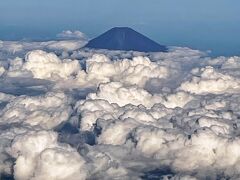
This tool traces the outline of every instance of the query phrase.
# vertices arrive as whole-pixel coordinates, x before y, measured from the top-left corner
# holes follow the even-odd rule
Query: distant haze
[[[150,0],[146,1],[140,0],[123,0],[119,1],[107,0],[50,0],[20,0],[9,0],[5,1],[0,1],[0,40],[35,39],[39,40],[55,38],[56,34],[64,30],[79,30],[85,33],[91,38],[95,37],[107,30],[116,26],[128,26],[146,35],[161,44],[172,46],[186,46],[197,49],[204,50],[212,50],[212,56],[221,55],[229,56],[236,55],[240,55],[240,37],[238,33],[240,32],[240,18],[239,13],[240,1],[236,0],[204,0],[200,1],[186,0]]]

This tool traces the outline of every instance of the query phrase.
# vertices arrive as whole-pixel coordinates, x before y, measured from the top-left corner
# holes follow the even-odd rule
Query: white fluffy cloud
[[[131,60],[127,59],[124,59],[120,61],[111,61],[110,59],[103,55],[93,55],[93,57],[92,58],[87,60],[86,64],[87,68],[86,70],[89,76],[90,77],[101,78],[104,80],[109,81],[110,78],[116,81],[118,81],[123,82],[127,84],[131,84],[144,85],[148,79],[153,78],[166,78],[168,75],[168,69],[165,67],[152,62],[148,58],[139,56],[140,57],[135,57]]]
[[[81,33],[67,31],[58,36],[65,40],[50,42],[35,43],[9,42],[1,42],[0,46],[2,58],[0,64],[0,93],[0,171],[3,175],[10,174],[13,166],[13,175],[15,179],[23,180],[28,179],[40,180],[45,179],[145,179],[155,176],[160,179],[214,179],[225,178],[240,179],[239,131],[240,123],[240,89],[239,57],[220,57],[214,59],[207,57],[205,53],[187,48],[170,48],[169,53],[147,53],[83,49],[76,50],[75,42],[82,43],[84,37]],[[30,50],[25,55],[20,57],[4,54],[4,48],[17,54]],[[32,51],[31,44],[41,50]],[[10,89],[14,88],[19,92],[15,95]],[[57,54],[46,51],[54,49]],[[25,92],[37,91],[37,93],[29,94]],[[68,48],[72,49],[70,54]]]
[[[15,98],[11,101],[4,107],[0,113],[0,118],[1,116],[0,123],[22,123],[27,124],[33,126],[39,126],[43,128],[50,129],[55,127],[62,122],[68,120],[72,112],[71,105],[70,107],[71,100],[63,93],[50,92],[45,95],[36,97],[21,96]]]
[[[43,79],[56,80],[63,79],[69,79],[77,74],[81,70],[81,66],[77,60],[64,59],[64,60],[59,59],[54,53],[48,53],[44,51],[40,50],[30,51],[25,57],[25,61],[19,58],[17,58],[10,62],[10,66],[7,75],[8,76],[12,77],[23,76],[28,73],[34,78]]]
[[[23,66],[23,70],[27,70],[32,72],[34,78],[47,79],[54,79],[54,76],[62,78],[70,78],[68,77],[75,75],[73,74],[77,74],[80,69],[80,65],[79,65],[78,61],[66,60],[61,61],[55,54],[51,53],[47,53],[43,51],[33,51],[29,53],[28,53],[25,58],[25,62]]]
[[[110,83],[104,84],[100,84],[100,85],[96,94],[95,93],[89,94],[87,98],[92,99],[104,99],[111,103],[115,103],[121,106],[128,105],[126,104],[141,105],[145,105],[146,107],[150,107],[158,101],[158,96],[153,96],[149,93],[146,91],[136,86],[131,86],[123,87],[125,86],[121,83],[117,82],[112,82]]]
[[[180,89],[191,92],[192,93],[201,94],[208,93],[219,94],[228,92],[239,91],[240,86],[240,82],[239,79],[237,79],[229,75],[226,75],[218,72],[212,67],[208,66],[199,70],[200,69],[194,69],[194,75],[191,80],[190,82],[185,82],[182,84]]]
[[[79,39],[86,40],[87,38],[85,34],[79,31],[73,31],[67,30],[62,32],[58,34],[57,33],[57,37],[63,39]]]
[[[57,144],[57,134],[52,132],[42,131],[30,133],[18,136],[14,139],[11,148],[11,154],[17,159],[14,168],[14,177],[18,180],[32,179],[33,180],[56,179],[85,179],[86,177],[85,161],[77,152],[77,151],[65,145]]]

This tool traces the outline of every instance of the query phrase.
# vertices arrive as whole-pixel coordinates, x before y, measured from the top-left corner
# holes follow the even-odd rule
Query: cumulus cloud
[[[168,53],[148,53],[84,49],[78,50],[63,50],[65,46],[71,49],[76,49],[75,42],[85,37],[81,33],[67,31],[58,36],[65,40],[50,42],[32,43],[38,50],[30,49],[31,43],[27,44],[20,42],[12,43],[1,42],[0,47],[16,53],[27,51],[23,56],[15,57],[10,54],[5,54],[0,62],[0,83],[5,85],[0,90],[0,165],[1,176],[12,176],[16,179],[109,179],[147,179],[153,177],[160,179],[215,179],[226,178],[239,179],[240,175],[239,163],[240,157],[239,151],[240,103],[239,89],[240,85],[239,57],[220,57],[212,59],[203,52],[186,48],[172,47]],[[40,89],[46,90],[28,95],[26,91],[35,91]],[[20,93],[16,94],[9,90],[13,88],[19,89]],[[14,46],[19,43],[23,46]],[[51,49],[56,52],[47,52]],[[62,43],[67,40],[67,44]]]
[[[70,105],[71,101],[64,93],[49,92],[46,95],[35,97],[24,96],[16,97],[5,106],[0,113],[1,118],[0,123],[21,123],[28,124],[32,126],[39,126],[43,128],[50,129],[55,127],[62,122],[67,120],[70,117],[72,110]]]
[[[28,53],[25,58],[25,62],[23,66],[23,70],[27,70],[33,73],[34,78],[45,79],[49,79],[53,78],[54,80],[54,76],[62,78],[66,78],[77,73],[80,69],[80,65],[79,65],[78,61],[66,60],[61,61],[55,54],[51,53],[47,53],[43,51],[33,51],[29,53]]]
[[[81,48],[87,44],[88,40],[85,34],[79,31],[71,31],[67,30],[57,35],[57,39],[55,40],[43,41],[24,41],[26,40],[20,41],[1,41],[0,39],[0,61],[6,58],[6,59],[18,57],[22,57],[28,52],[34,50],[39,50],[52,51],[65,55],[69,53],[77,50]]]
[[[146,91],[135,86],[124,87],[122,83],[116,82],[112,82],[110,83],[104,84],[100,84],[100,85],[96,94],[92,93],[93,94],[89,94],[87,98],[92,99],[104,99],[111,103],[115,103],[121,106],[127,105],[128,104],[139,105],[143,104],[147,107],[151,107],[154,103],[155,104],[159,97],[155,97]]]
[[[153,78],[166,78],[168,75],[168,70],[166,67],[158,65],[157,63],[152,63],[149,58],[138,56],[140,57],[135,57],[131,60],[127,59],[123,59],[122,61],[116,61],[112,62],[110,59],[103,55],[93,55],[93,57],[92,58],[87,60],[86,65],[86,70],[88,74],[90,74],[95,77],[103,77],[101,78],[108,80],[105,78],[113,78],[113,80],[118,81],[122,81],[125,83],[129,84],[133,84],[144,85],[148,79]]]
[[[230,92],[234,91],[238,91],[240,87],[240,83],[239,80],[229,75],[217,72],[213,67],[209,66],[205,67],[200,69],[194,69],[193,72],[195,76],[193,76],[190,82],[185,82],[181,85],[180,89],[194,93],[198,94],[211,93],[216,94]]]
[[[57,143],[57,134],[52,132],[42,131],[38,132],[30,133],[21,135],[16,137],[13,142],[11,148],[11,154],[17,159],[14,168],[14,177],[19,180],[24,179],[34,179],[38,180],[42,179],[86,179],[85,161],[77,152],[77,151],[67,146],[62,145]]]
[[[87,38],[85,34],[79,31],[74,31],[66,30],[68,31],[64,31],[58,34],[57,35],[58,38],[63,39],[79,39],[86,40]]]
[[[55,81],[59,80],[70,79],[78,74],[78,73],[81,69],[81,67],[78,61],[77,60],[73,60],[67,59],[62,60],[53,53],[48,53],[44,51],[40,50],[36,50],[28,53],[26,55],[24,60],[20,58],[14,58],[16,59],[10,61],[9,66],[10,64],[7,74],[7,76],[11,77],[26,76],[31,76],[34,78],[50,80],[55,80]]]

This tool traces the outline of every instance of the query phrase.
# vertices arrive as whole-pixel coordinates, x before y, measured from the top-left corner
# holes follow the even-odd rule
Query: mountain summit
[[[133,50],[131,51],[148,52],[165,52],[167,51],[167,47],[159,44],[145,36],[128,27],[115,27],[106,32],[99,36],[89,41],[87,45],[84,47],[89,48],[100,49],[117,50],[121,50],[128,51]]]

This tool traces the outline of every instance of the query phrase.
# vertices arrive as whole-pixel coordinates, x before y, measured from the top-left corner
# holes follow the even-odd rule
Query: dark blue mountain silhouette
[[[99,36],[89,41],[87,45],[84,47],[98,49],[119,50],[130,51],[130,50],[142,52],[165,52],[167,51],[167,47],[159,44],[132,29],[127,27],[115,27],[106,32]]]

